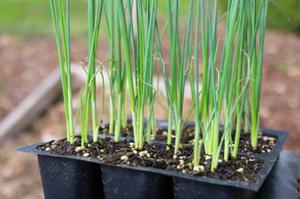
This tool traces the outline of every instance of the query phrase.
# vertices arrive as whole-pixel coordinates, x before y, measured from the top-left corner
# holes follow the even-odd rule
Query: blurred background
[[[58,69],[57,65],[56,48],[52,33],[52,27],[48,2],[39,0],[28,0],[24,1],[14,0],[0,0],[0,124],[20,107],[37,88],[47,82],[53,71]],[[267,31],[262,94],[263,92],[261,113],[262,123],[263,128],[282,129],[289,132],[289,138],[285,148],[291,150],[300,155],[300,61],[300,0],[274,0],[270,6],[269,19],[269,27]],[[58,89],[54,89],[54,92],[36,102],[36,107],[41,107],[37,110],[33,109],[38,115],[37,119],[33,117],[29,113],[25,114],[25,119],[29,120],[29,125],[23,124],[24,118],[15,124],[13,129],[0,138],[0,199],[31,198],[43,198],[42,187],[40,182],[36,157],[15,152],[17,148],[28,144],[64,137],[64,119],[63,106]],[[86,1],[80,0],[72,0],[72,62],[78,64],[85,59],[87,53],[86,44]],[[99,44],[99,57],[107,57],[107,43],[103,32]],[[75,90],[74,107],[78,102],[79,90]],[[164,4],[161,0],[158,8],[161,13],[165,9]],[[160,109],[158,113],[161,118],[165,116],[164,109]],[[183,10],[186,5],[182,4]],[[186,103],[191,101],[187,98]],[[41,102],[49,102],[44,104]]]

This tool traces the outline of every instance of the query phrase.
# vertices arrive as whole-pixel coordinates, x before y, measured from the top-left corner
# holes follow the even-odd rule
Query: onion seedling
[[[201,123],[199,106],[200,102],[199,99],[200,99],[199,78],[199,38],[200,20],[200,16],[201,2],[197,0],[196,7],[196,18],[195,37],[194,58],[194,75],[192,69],[190,70],[191,72],[191,78],[190,76],[191,84],[192,98],[195,110],[195,134],[193,152],[193,160],[194,166],[195,168],[199,166],[199,164],[201,153],[201,144],[199,147],[200,137],[200,133]]]
[[[143,147],[144,137],[143,133],[144,129],[144,108],[148,100],[149,115],[151,120],[152,109],[154,108],[152,104],[154,103],[153,82],[153,67],[154,69],[153,56],[154,34],[156,16],[157,4],[156,0],[152,1],[135,1],[136,5],[137,35],[137,42],[136,44],[137,54],[135,62],[135,69],[136,79],[135,79],[137,102],[137,114],[138,124],[137,128],[139,143],[139,147],[142,148]],[[150,132],[148,131],[147,141],[150,142]]]
[[[231,136],[231,122],[228,120],[232,120],[232,117],[230,117],[229,112],[231,112],[234,101],[232,90],[232,79],[234,75],[232,69],[233,48],[236,30],[236,23],[238,15],[239,1],[229,1],[226,24],[225,37],[223,51],[220,68],[220,80],[218,83],[219,88],[218,89],[217,109],[216,113],[217,117],[216,121],[220,121],[220,117],[222,110],[223,106],[225,105],[224,115],[225,119],[225,124],[223,133],[225,137],[224,148],[224,155],[226,161],[227,157],[229,148],[229,144]],[[213,142],[213,147],[212,168],[213,171],[216,167],[219,155],[217,150],[218,141],[214,141]],[[216,128],[213,136],[215,140],[217,140],[219,136],[219,128]]]
[[[134,87],[133,82],[132,68],[130,54],[130,41],[127,29],[126,18],[124,6],[124,4],[122,0],[117,0],[116,3],[117,11],[117,15],[119,23],[119,27],[120,28],[115,31],[120,31],[120,33],[122,40],[124,51],[124,56],[126,75],[127,79],[129,88],[129,93],[131,104],[132,121],[134,130],[135,142],[137,144],[135,133],[136,127],[135,129],[136,123],[135,125],[136,120],[135,113],[136,108],[135,105]],[[118,141],[120,140],[120,134],[115,134],[115,140]]]
[[[116,70],[115,49],[115,22],[114,17],[115,19],[114,5],[114,1],[110,1],[112,2],[105,2],[106,7],[105,11],[107,26],[107,28],[109,36],[109,52],[110,60],[109,77],[110,97],[110,102],[109,107],[110,107],[109,111],[110,115],[109,124],[109,133],[113,135],[114,126],[116,118],[115,113],[116,110],[115,105],[115,92],[114,88],[115,86]]]
[[[153,89],[152,80],[153,82],[153,53],[154,39],[157,4],[157,0],[137,1],[135,2],[136,10],[136,24],[134,24],[131,14],[133,4],[131,0],[125,1],[127,2],[129,18],[126,14],[123,1],[119,0],[116,3],[118,15],[119,29],[122,40],[126,73],[126,79],[128,83],[131,104],[132,120],[134,135],[135,148],[143,148],[144,142],[144,121],[145,107],[147,103],[146,99],[149,95],[149,93],[154,93],[148,91]],[[116,141],[119,141],[119,135],[116,135]],[[136,25],[136,31],[134,31],[134,25]],[[133,56],[133,62],[131,59]]]
[[[88,63],[86,83],[85,88],[80,105],[81,127],[81,135],[82,147],[87,142],[88,136],[88,127],[90,110],[91,110],[92,120],[93,141],[95,142],[98,138],[99,124],[97,117],[96,95],[96,77],[97,73],[96,68],[96,56],[98,45],[99,34],[99,30],[102,13],[103,1],[101,0],[88,0],[88,27],[89,33],[88,44],[89,50]]]
[[[74,140],[74,124],[73,115],[72,92],[71,69],[71,57],[70,34],[70,0],[49,0],[52,17],[54,28],[56,42],[60,69],[64,103],[65,114],[67,137],[67,141],[73,144]]]
[[[237,117],[237,126],[235,138],[235,142],[233,146],[233,157],[236,159],[240,136],[240,123],[243,103],[245,103],[245,98],[249,82],[251,76],[251,112],[252,118],[251,143],[254,148],[256,148],[257,142],[257,136],[259,129],[259,110],[261,85],[262,65],[264,46],[268,0],[258,0],[248,1],[239,1],[238,9],[236,15],[236,22],[235,26],[237,27],[235,42],[236,49],[231,60],[236,60],[237,64],[233,62],[233,70],[229,70],[230,74],[235,74],[230,79],[227,90],[225,89],[225,104],[224,139],[224,160],[227,161],[229,157],[229,153],[231,149],[230,144],[232,143],[231,136],[233,119]],[[229,8],[228,12],[231,14],[234,3],[233,1],[229,1]],[[217,159],[213,158],[212,169],[215,169],[217,165]],[[247,45],[250,46],[250,50],[246,50]],[[225,50],[226,48],[226,44],[227,38],[225,38]],[[247,24],[247,19],[249,16],[249,21]],[[257,13],[257,5],[259,6]],[[228,110],[228,104],[230,108]],[[232,111],[235,111],[235,115]],[[247,31],[249,35],[247,36]]]
[[[179,16],[179,0],[174,0],[173,3],[169,0],[167,2],[167,17],[169,32],[170,54],[170,77],[168,78],[166,73],[164,73],[165,84],[166,90],[168,96],[168,107],[169,115],[168,122],[169,126],[168,135],[168,146],[171,142],[171,129],[175,124],[175,156],[179,151],[182,134],[183,126],[183,121],[182,117],[183,111],[183,106],[185,89],[185,85],[188,73],[189,66],[191,62],[192,57],[191,48],[191,41],[193,27],[194,1],[192,0],[190,2],[189,14],[188,18],[188,22],[185,28],[183,43],[180,39],[179,30],[179,24],[178,20]]]
[[[110,59],[109,79],[110,87],[110,114],[109,133],[115,135],[115,140],[118,141],[120,140],[121,129],[123,120],[127,123],[126,118],[123,117],[124,113],[124,102],[126,86],[126,78],[124,69],[123,71],[122,63],[121,40],[120,29],[119,24],[119,20],[117,16],[116,5],[116,1],[106,1],[106,14],[107,28],[109,33]]]
[[[209,139],[211,136],[210,132],[212,131],[212,116],[213,116],[212,112],[214,111],[216,104],[216,96],[215,73],[216,58],[218,46],[217,38],[216,34],[217,22],[217,1],[215,0],[214,3],[213,13],[210,12],[211,8],[209,3],[205,4],[205,0],[200,0],[202,1],[197,1],[196,8],[196,16],[195,45],[194,57],[195,61],[194,68],[194,73],[195,79],[190,81],[194,82],[192,89],[193,102],[195,107],[195,127],[194,150],[193,154],[194,158],[193,161],[195,170],[198,167],[201,154],[202,143],[204,143],[205,151],[209,154],[210,143]],[[198,53],[199,49],[199,37],[200,27],[201,31],[202,61],[202,73],[203,73],[201,82],[202,86],[201,92],[199,86],[199,57]],[[202,132],[202,138],[200,141],[200,129]]]
[[[121,40],[121,36],[120,32],[119,21],[116,8],[116,1],[105,1],[106,8],[105,10],[109,42],[110,65],[109,70],[109,79],[110,97],[109,108],[110,106],[109,127],[109,133],[114,134],[117,141],[120,139],[121,127],[126,128],[127,122],[126,114],[124,105],[125,101],[126,80],[125,71],[123,70],[122,63]]]
[[[260,108],[261,90],[262,75],[263,57],[265,38],[266,28],[266,24],[268,8],[268,0],[252,0],[248,2],[249,13],[250,33],[251,43],[249,52],[251,63],[251,73],[252,78],[251,85],[251,144],[253,148],[256,148],[257,146],[258,135],[260,126],[259,119]],[[258,11],[256,10],[258,5]]]
[[[218,132],[218,120],[213,118],[216,116],[217,98],[216,71],[216,63],[218,50],[217,27],[217,7],[219,1],[215,0],[212,9],[209,2],[202,0],[200,6],[201,17],[202,39],[202,63],[203,69],[202,88],[200,100],[200,116],[203,123],[202,131],[204,145],[206,153],[212,154],[213,150],[213,144],[214,138],[218,140],[218,136],[214,136],[214,134],[209,132],[214,132],[214,128],[216,128],[215,132],[219,133]],[[214,12],[211,15],[211,10]]]
[[[248,37],[247,36],[248,29],[249,29],[247,25],[247,9],[246,11],[247,2],[244,0],[240,2],[239,17],[237,31],[237,36],[235,53],[233,66],[235,67],[236,79],[234,85],[235,83],[235,95],[237,96],[241,95],[243,83],[243,77],[248,73],[247,58],[245,53],[247,52]],[[239,99],[236,109],[236,116],[235,135],[233,149],[232,153],[232,157],[236,159],[237,157],[240,138],[241,132],[243,111],[244,105],[246,103],[247,96],[247,92],[245,92],[240,101]],[[249,83],[248,81],[247,84]]]
[[[212,4],[208,1],[202,0],[197,2],[196,7],[196,20],[194,58],[194,70],[191,74],[190,78],[193,83],[191,88],[195,114],[195,131],[193,159],[194,167],[196,170],[200,161],[202,142],[204,146],[205,153],[212,156],[211,169],[213,172],[217,168],[222,147],[224,150],[224,160],[228,162],[230,153],[235,158],[237,157],[243,114],[248,101],[247,96],[250,80],[251,78],[251,96],[252,122],[252,129],[257,126],[260,96],[261,72],[263,49],[263,45],[266,26],[266,13],[268,1],[260,1],[258,12],[256,4],[257,0],[250,1],[244,0],[237,1],[229,0],[226,21],[224,42],[220,59],[221,60],[219,70],[217,68],[218,47],[217,30],[217,14],[218,0],[214,0]],[[201,23],[202,43],[202,70],[203,76],[201,81],[202,85],[201,92],[199,88],[199,71],[198,48],[200,23]],[[222,120],[224,123],[224,129],[220,140],[219,127]],[[257,135],[252,131],[252,146],[257,140]],[[232,135],[234,124],[236,128],[234,140],[232,140]]]

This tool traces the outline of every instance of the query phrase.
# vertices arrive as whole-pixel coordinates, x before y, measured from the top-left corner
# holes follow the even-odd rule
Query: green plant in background
[[[12,34],[21,37],[44,36],[48,36],[51,29],[49,27],[49,14],[47,5],[47,1],[33,0],[20,1],[18,0],[2,0],[0,3],[0,11],[1,15],[0,22],[0,33]],[[274,0],[270,2],[268,18],[268,25],[271,27],[282,30],[300,32],[300,13],[298,12],[300,8],[300,0]],[[77,0],[72,0],[72,4],[71,15],[72,19],[71,23],[72,27],[72,34],[76,37],[85,38],[87,30],[85,17],[86,15],[85,9],[81,9],[87,5],[87,1]],[[166,1],[159,1],[158,6],[158,15],[163,16],[166,9]],[[188,11],[189,7],[188,1],[180,1],[180,7],[183,9],[182,13],[186,13]],[[223,0],[218,3],[223,11],[224,11],[227,4],[227,0]],[[23,19],[20,21],[20,16]]]
[[[66,124],[67,138],[68,142],[73,143],[74,141],[74,125],[73,114],[72,93],[71,70],[71,57],[70,34],[70,0],[49,0],[52,17],[53,22],[58,55],[60,68],[62,88],[63,92],[64,105],[65,113]]]
[[[274,0],[276,1],[271,1],[268,16],[268,24],[272,27],[283,30],[298,32],[300,32],[300,15],[299,11],[300,7],[300,1],[296,0],[287,0],[289,1],[283,0]]]
[[[47,1],[32,0],[21,1],[17,0],[2,0],[0,3],[0,11],[1,15],[0,22],[0,34],[7,34],[15,36],[22,39],[23,38],[41,36],[49,36],[52,30],[49,24],[49,18],[51,14],[48,11],[49,7]],[[72,35],[76,37],[81,37],[86,34],[85,23],[85,10],[82,9],[83,6],[86,6],[86,2],[79,0],[72,0],[72,8],[70,12],[72,18],[71,25]],[[18,19],[22,18],[22,20]]]
[[[300,7],[300,1],[296,0],[272,0],[274,1],[270,1],[269,5],[267,21],[269,26],[277,29],[282,30],[294,32],[299,32],[300,30],[300,15],[299,11]],[[220,1],[220,6],[221,10],[226,10],[228,0],[222,0],[224,1]]]

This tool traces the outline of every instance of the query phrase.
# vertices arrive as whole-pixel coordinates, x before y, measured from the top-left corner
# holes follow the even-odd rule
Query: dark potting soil
[[[277,140],[276,138],[268,136],[264,136],[260,135],[258,137],[258,144],[256,149],[254,149],[251,145],[251,139],[250,134],[243,134],[241,137],[239,147],[239,151],[242,152],[250,154],[251,153],[270,153],[273,149],[276,144]]]
[[[249,154],[254,153],[270,153],[273,149],[276,144],[277,140],[276,138],[267,136],[259,135],[258,138],[258,144],[256,149],[254,149],[251,145],[251,139],[250,134],[245,134],[244,132],[241,136],[239,146],[239,151],[242,152]],[[182,143],[187,144],[192,143],[194,139],[194,128],[188,127],[183,129],[182,138]],[[166,141],[167,139],[167,129],[160,128],[159,130],[158,128],[155,138],[155,140],[160,141]],[[234,140],[234,133],[232,139]]]
[[[195,128],[187,127],[183,129],[182,138],[182,143],[187,144],[192,142],[194,138],[194,129]],[[156,131],[155,140],[160,141],[166,141],[167,139],[167,133],[168,129],[160,128]],[[175,135],[175,131],[173,129],[172,131],[172,135]],[[173,139],[175,139],[175,136],[173,136]]]
[[[133,128],[132,124],[127,124],[126,127],[122,127],[121,130],[121,137],[124,137],[133,136]],[[107,135],[109,135],[109,125],[104,125],[106,126],[100,126],[99,131],[99,133]]]
[[[193,170],[192,159],[192,145],[183,146],[177,157],[173,157],[173,149],[167,150],[165,148],[154,145],[145,144],[144,149],[142,150],[138,150],[134,148],[134,143],[126,141],[122,141],[118,143],[114,142],[111,138],[103,138],[94,143],[91,139],[85,147],[81,147],[81,142],[80,137],[76,137],[74,144],[70,144],[65,140],[52,141],[45,145],[39,147],[40,150],[47,151],[51,153],[62,155],[69,155],[82,156],[88,158],[95,158],[104,162],[105,163],[115,165],[124,165],[148,167],[175,171],[194,176],[205,176],[218,179],[231,180],[244,182],[251,184],[255,182],[255,177],[257,173],[261,168],[263,164],[262,160],[252,159],[248,157],[241,156],[234,160],[230,160],[226,162],[219,160],[219,168],[214,172],[210,171],[211,156],[202,155],[201,163],[199,167]]]

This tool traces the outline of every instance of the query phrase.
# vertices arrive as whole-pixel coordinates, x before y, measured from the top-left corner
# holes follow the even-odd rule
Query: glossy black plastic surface
[[[102,165],[101,168],[102,171],[103,187],[105,194],[105,199],[137,199],[141,198],[146,199],[169,199],[173,198],[172,187],[172,178],[168,176],[161,175],[158,173],[146,172],[138,170],[133,170],[128,168],[124,168],[106,165]]]
[[[79,199],[104,198],[103,192],[101,184],[101,173],[100,166],[97,164],[73,159],[56,157],[42,155],[38,155],[38,159],[41,177],[44,191],[44,195],[46,199],[56,199],[60,198],[65,199]]]

